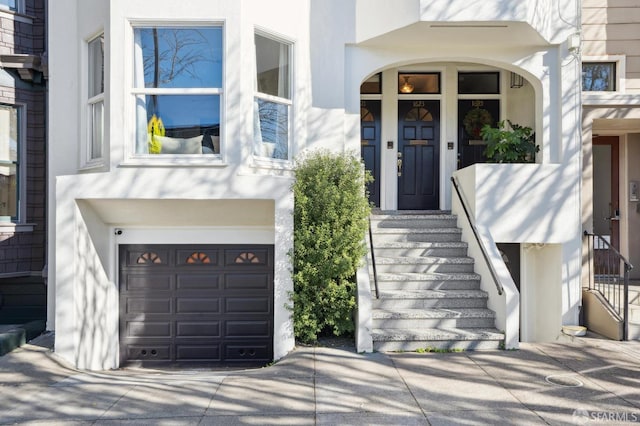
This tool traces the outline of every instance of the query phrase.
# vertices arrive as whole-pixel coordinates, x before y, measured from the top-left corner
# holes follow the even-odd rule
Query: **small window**
[[[24,4],[23,0],[0,0],[0,10],[4,9],[5,10],[9,10],[14,11],[20,13],[24,13]]]
[[[360,94],[382,94],[382,77],[381,73],[377,73],[365,80],[361,85]]]
[[[398,73],[398,94],[440,94],[440,73]]]
[[[458,94],[500,94],[500,76],[499,72],[460,72],[458,75]]]
[[[256,33],[255,38],[256,64],[256,92],[254,100],[254,156],[283,160],[289,159],[289,145],[291,130],[290,112],[292,103],[291,98],[291,44],[278,41]]]
[[[135,153],[141,155],[199,155],[220,153],[220,128],[223,62],[222,27],[217,26],[189,27],[134,27],[134,82],[133,93],[135,100],[136,122],[136,140]]]
[[[15,106],[0,104],[0,221],[15,221],[19,220],[18,213],[19,200],[20,146],[20,111]]]
[[[88,42],[88,71],[89,75],[88,82],[88,140],[87,161],[90,162],[102,159],[103,153],[104,125],[104,38],[102,35]]]
[[[616,62],[583,62],[582,67],[582,91],[616,91]]]

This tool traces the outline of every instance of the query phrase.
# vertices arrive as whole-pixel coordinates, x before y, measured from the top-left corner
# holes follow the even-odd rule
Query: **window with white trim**
[[[22,132],[21,123],[21,109],[12,105],[0,104],[0,222],[19,221],[20,183],[21,179],[20,152]]]
[[[618,90],[617,84],[617,62],[609,61],[601,61],[593,62],[583,61],[582,66],[582,90],[586,92],[610,92]]]
[[[136,131],[135,154],[139,156],[180,155],[187,156],[215,155],[220,153],[220,131],[223,61],[223,26],[213,25],[209,26],[143,26],[134,28],[134,77],[132,93],[135,99]]]
[[[94,163],[102,159],[103,155],[104,133],[104,36],[101,35],[88,42],[88,92],[87,110],[88,136],[87,158],[85,159],[88,164]]]
[[[291,108],[292,104],[291,87],[291,57],[292,45],[261,34],[255,34],[256,68],[256,91],[254,99],[254,120],[253,124],[254,148],[254,156],[288,161],[291,130]]]
[[[0,10],[4,9],[5,10],[9,10],[20,13],[24,13],[24,0],[0,0]]]

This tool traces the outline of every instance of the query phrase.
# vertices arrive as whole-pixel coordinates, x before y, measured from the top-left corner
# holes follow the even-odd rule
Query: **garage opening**
[[[274,248],[270,245],[119,245],[120,318],[120,364],[150,367],[178,367],[182,368],[228,366],[259,366],[273,361],[273,304]]]

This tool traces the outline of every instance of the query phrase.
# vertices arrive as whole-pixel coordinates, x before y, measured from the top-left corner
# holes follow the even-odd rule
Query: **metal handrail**
[[[372,228],[371,223],[371,217],[369,216],[369,247],[371,255],[373,271],[374,284],[375,290],[375,295],[376,299],[379,299],[379,292],[376,266],[374,249],[373,240]]]
[[[597,290],[607,302],[615,312],[621,315],[623,323],[623,340],[628,340],[629,308],[628,296],[629,286],[629,273],[633,266],[625,257],[602,236],[585,230],[582,235],[590,239],[588,255],[589,257],[589,267],[594,262],[594,271],[589,273],[589,289]],[[595,267],[595,238],[598,238],[598,243],[602,245],[607,252],[606,262],[606,273],[596,274]],[[598,286],[595,282],[595,275],[603,277],[605,282]],[[622,285],[619,284],[620,273],[618,268],[622,262],[624,269],[622,277]],[[611,295],[611,286],[622,287],[622,292],[618,291]],[[615,273],[611,273],[611,264],[617,265]],[[614,257],[613,262],[610,262],[611,258],[609,253],[613,253]],[[610,278],[615,275],[615,279]]]
[[[456,178],[452,175],[451,180],[453,185],[456,193],[460,201],[466,216],[468,222],[472,230],[476,240],[477,241],[495,284],[499,295],[502,295],[504,291],[493,265],[489,258],[488,254],[484,245],[480,237],[476,226],[474,221],[471,217],[468,210],[466,201],[462,195]]]

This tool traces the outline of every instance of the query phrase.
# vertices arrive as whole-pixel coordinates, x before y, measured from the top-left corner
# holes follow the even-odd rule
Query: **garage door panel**
[[[270,264],[270,250],[266,249],[225,249],[225,266],[259,267],[263,267]]]
[[[264,338],[270,336],[271,332],[271,322],[258,320],[252,321],[248,320],[240,321],[229,320],[225,322],[225,337],[230,338],[242,338],[253,337],[257,338],[262,337]]]
[[[134,362],[140,365],[171,365],[183,367],[208,365],[206,363],[245,365],[271,362],[273,356],[273,246],[263,245],[232,246],[228,245],[120,245],[120,352],[122,362]]]
[[[131,360],[146,361],[169,361],[171,358],[171,345],[163,345],[151,344],[149,345],[129,345],[127,348],[127,359]]]
[[[173,276],[165,274],[149,274],[145,275],[139,274],[129,274],[125,283],[125,291],[143,291],[147,292],[152,291],[156,291],[171,290],[173,286]]]
[[[153,298],[155,299],[136,297],[126,299],[126,309],[124,313],[127,315],[138,314],[170,314],[172,311],[172,298]]]
[[[269,297],[229,297],[225,299],[225,313],[240,313],[263,314],[267,314],[271,312],[271,302]]]
[[[272,278],[269,274],[255,274],[233,273],[227,273],[225,281],[225,289],[232,290],[269,290],[271,286]]]
[[[218,289],[220,277],[219,274],[200,274],[196,275],[184,273],[179,273],[177,276],[177,290],[205,290]]]
[[[130,246],[129,250],[127,251],[126,262],[126,266],[144,267],[148,268],[160,265],[170,265],[171,263],[170,250],[159,247],[154,247],[152,250],[147,247]]]
[[[214,337],[218,338],[221,337],[221,329],[219,321],[212,321],[186,322],[178,321],[176,324],[176,338],[189,337],[198,337],[209,338]]]
[[[270,349],[270,343],[257,341],[254,344],[248,345],[226,344],[224,347],[225,359],[233,360],[237,360],[241,362],[266,362],[270,361],[272,357]]]
[[[176,361],[200,361],[217,362],[221,361],[221,351],[220,344],[215,345],[176,345]]]
[[[178,249],[176,252],[176,263],[178,266],[185,265],[205,265],[214,266],[219,264],[219,249],[210,249],[193,247],[189,249]]]
[[[171,337],[171,323],[168,321],[159,321],[155,322],[151,321],[128,321],[125,323],[126,337],[164,337],[168,338]]]
[[[180,314],[183,313],[220,313],[220,302],[219,298],[178,298],[176,301],[176,313]]]

